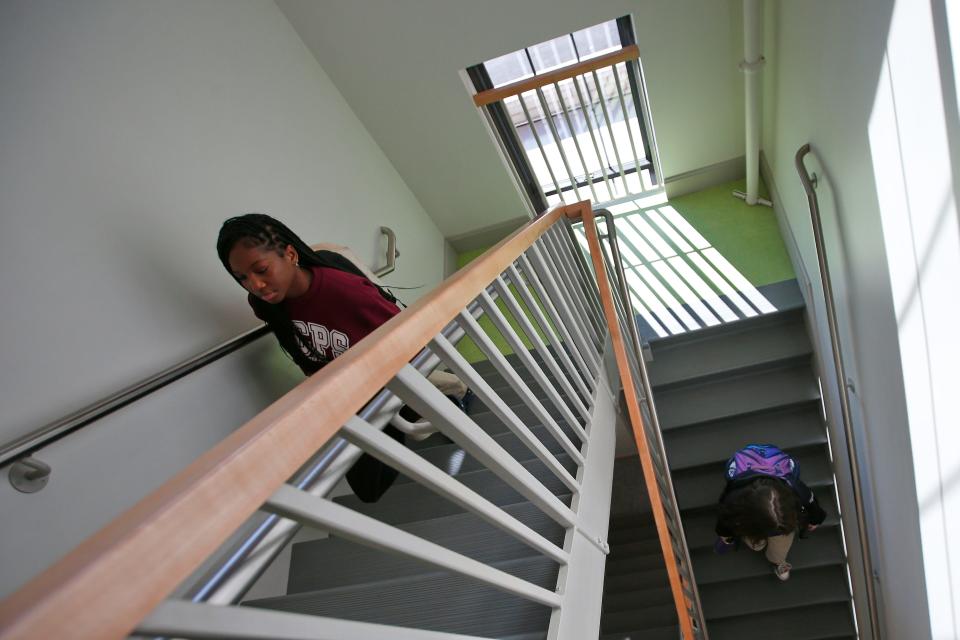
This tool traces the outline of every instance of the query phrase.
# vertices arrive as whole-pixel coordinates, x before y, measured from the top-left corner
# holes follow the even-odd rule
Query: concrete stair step
[[[652,629],[648,628],[614,632],[610,633],[602,633],[599,640],[681,640],[680,630],[678,625],[672,625]]]
[[[451,442],[438,440],[431,446],[416,449],[417,453],[427,461],[453,476],[480,470],[485,468],[478,460],[468,455],[460,445]],[[535,459],[536,455],[513,432],[508,430],[492,437],[516,460],[523,462]],[[534,426],[530,428],[535,437],[554,455],[560,455],[563,451],[562,447],[546,427]],[[576,476],[576,465],[572,459],[567,458],[566,468],[572,475]],[[402,475],[396,482],[400,483],[413,481]]]
[[[601,634],[621,632],[633,629],[653,628],[669,626],[677,624],[677,616],[676,609],[671,599],[669,602],[643,606],[636,606],[615,611],[604,611],[601,623]]]
[[[288,594],[394,579],[435,572],[435,568],[415,559],[362,546],[335,536],[329,538],[298,543],[292,546],[291,569],[288,582]],[[482,562],[492,563],[529,557],[538,553],[511,535],[471,513],[455,515],[399,525],[400,529]],[[523,502],[503,507],[504,511],[542,535],[559,547],[563,546],[564,529],[531,503]]]
[[[714,620],[740,616],[751,616],[770,611],[808,605],[848,602],[849,596],[844,566],[829,566],[793,571],[789,580],[782,582],[775,577],[772,567],[767,575],[699,586],[700,595],[709,629]]]
[[[774,611],[709,621],[708,628],[711,640],[742,640],[746,638],[769,637],[779,640],[837,640],[856,637],[856,631],[852,621],[852,613],[848,602],[833,602],[810,606],[800,606]]]
[[[717,516],[716,508],[711,507],[682,512],[682,520],[686,539],[691,551],[703,548],[712,548],[716,537],[714,529]],[[820,529],[831,526],[836,526],[839,522],[835,507],[834,488],[832,486],[811,487],[820,505],[828,514]]]
[[[412,482],[399,482],[394,484],[377,503],[364,503],[353,495],[336,498],[337,503],[386,523],[395,525],[462,513],[462,509],[444,497],[419,484]],[[488,469],[461,474],[458,478],[463,484],[497,505],[513,504],[524,501],[523,497]],[[540,460],[536,459],[521,463],[528,471],[543,483],[545,487],[556,495],[566,495],[567,488]],[[561,454],[556,458],[563,464],[570,464],[569,456]]]
[[[664,431],[686,426],[738,416],[743,416],[780,407],[787,407],[819,399],[819,388],[808,362],[791,362],[788,366],[754,370],[744,374],[732,375],[702,383],[670,389],[655,395],[661,427]]]
[[[822,421],[820,400],[815,400],[803,404],[732,417],[697,425],[669,430],[664,435],[664,444],[671,469],[675,471],[728,459],[731,454],[747,444],[773,442],[783,449],[789,451],[827,442],[827,435]]]
[[[711,548],[701,548],[692,553],[692,561],[698,586],[752,577],[770,575],[771,565],[761,552],[754,552],[742,546],[739,550],[722,555],[715,554]],[[843,565],[846,560],[838,526],[819,528],[805,539],[795,539],[788,556],[789,561],[796,571],[825,566]]]
[[[498,590],[470,578],[443,572],[366,584],[313,591],[247,602],[243,605],[268,609],[446,632],[491,637],[543,632],[549,624],[550,608]],[[556,587],[558,565],[543,556],[498,563],[494,565],[541,587],[552,590]]]
[[[725,484],[724,474],[726,459],[721,461],[675,472],[673,478],[675,493],[681,510],[695,509],[716,504]],[[830,464],[826,447],[822,445],[815,446],[790,452],[798,463],[803,481],[811,488],[830,485],[833,481],[833,472]],[[734,449],[727,449],[731,454]]]
[[[665,389],[672,385],[697,379],[702,380],[765,364],[810,355],[812,351],[801,312],[795,311],[760,316],[754,321],[736,322],[715,330],[699,331],[684,335],[681,340],[658,341],[652,344],[653,361],[649,364],[651,383],[656,390]]]

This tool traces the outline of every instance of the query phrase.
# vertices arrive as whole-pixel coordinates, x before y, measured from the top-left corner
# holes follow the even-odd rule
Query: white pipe
[[[754,205],[758,203],[759,180],[759,159],[762,113],[762,89],[760,73],[765,61],[761,53],[763,40],[763,23],[762,0],[744,0],[744,59],[740,66],[745,78],[745,106],[746,160],[747,204]]]

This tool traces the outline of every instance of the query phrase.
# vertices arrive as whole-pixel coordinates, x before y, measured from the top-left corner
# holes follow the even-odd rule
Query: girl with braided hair
[[[782,581],[788,581],[792,567],[786,558],[798,530],[801,538],[818,527],[826,517],[814,494],[800,478],[799,466],[794,458],[774,445],[768,444],[750,444],[738,451],[728,460],[725,473],[726,484],[719,500],[719,512],[715,530],[718,537],[715,543],[715,551],[722,554],[737,547],[738,538],[753,551],[764,551],[766,559],[773,565],[776,577]]]
[[[216,250],[223,265],[235,280],[247,290],[249,303],[257,317],[266,322],[284,350],[307,376],[314,373],[399,312],[394,296],[367,278],[361,270],[348,259],[332,251],[314,251],[284,224],[268,215],[251,213],[225,220],[218,237]],[[365,453],[345,476],[358,498],[368,502],[377,501],[396,478],[398,472]],[[387,426],[383,431],[400,442],[404,442],[404,434],[393,426]]]

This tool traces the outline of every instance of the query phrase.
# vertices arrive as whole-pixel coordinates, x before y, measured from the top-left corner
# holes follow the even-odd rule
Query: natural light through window
[[[614,215],[627,286],[635,312],[657,336],[662,337],[734,321],[776,311],[774,305],[675,209],[661,197],[660,201],[638,203],[633,201],[608,207]],[[584,250],[589,251],[582,227],[577,227],[577,238]]]

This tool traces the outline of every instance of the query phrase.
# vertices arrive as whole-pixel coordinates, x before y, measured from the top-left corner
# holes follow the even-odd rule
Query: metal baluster
[[[541,355],[541,359],[553,375],[556,381],[567,395],[567,406],[572,405],[580,414],[585,424],[589,422],[591,418],[590,410],[583,404],[581,399],[532,324],[511,293],[502,278],[498,276],[493,282],[494,287],[520,327],[527,335],[530,341]]]
[[[600,360],[599,351],[595,339],[591,337],[591,331],[588,327],[586,319],[582,317],[574,310],[572,298],[568,299],[568,293],[560,287],[555,277],[561,275],[551,268],[536,242],[527,252],[529,258],[541,281],[549,288],[551,299],[561,313],[560,321],[571,328],[583,356],[589,363],[594,376],[600,369]]]
[[[563,344],[557,336],[555,328],[545,316],[539,300],[532,295],[526,283],[515,266],[511,265],[506,272],[530,312],[537,321],[543,332],[548,338],[551,345],[564,366],[570,379],[576,383],[586,403],[591,403],[593,386],[592,381],[584,376],[574,365]]]
[[[585,346],[585,342],[577,342],[571,334],[565,319],[569,314],[562,316],[556,307],[554,299],[547,294],[544,284],[533,268],[526,255],[521,255],[518,261],[519,268],[542,302],[553,325],[560,334],[567,351],[574,359],[584,378],[592,388],[596,387],[595,377],[599,366],[592,360],[593,366],[587,362],[589,351]],[[556,299],[557,304],[565,304],[562,300]]]
[[[578,492],[580,486],[576,479],[558,462],[556,458],[530,430],[510,407],[456,349],[454,345],[441,335],[436,337],[431,343],[431,349],[437,353],[454,374],[467,384],[480,401],[494,413],[516,436],[534,454],[574,493]]]
[[[553,417],[538,399],[526,383],[500,351],[476,320],[472,316],[461,313],[458,317],[458,322],[465,330],[467,334],[478,346],[498,372],[512,387],[535,416],[561,446],[568,455],[576,462],[578,466],[583,464],[584,458],[581,452],[564,433],[562,429]]]
[[[486,313],[486,314],[503,336],[527,369],[560,412],[567,424],[584,443],[587,439],[587,433],[569,408],[564,402],[525,346],[509,324],[497,305],[484,290],[477,299]]]
[[[573,267],[569,260],[569,256],[563,252],[554,235],[547,232],[542,237],[546,247],[548,256],[552,256],[556,268],[564,275],[570,286],[572,296],[581,312],[589,321],[598,344],[602,343],[605,332],[605,326],[597,317],[587,300],[586,295]]]

